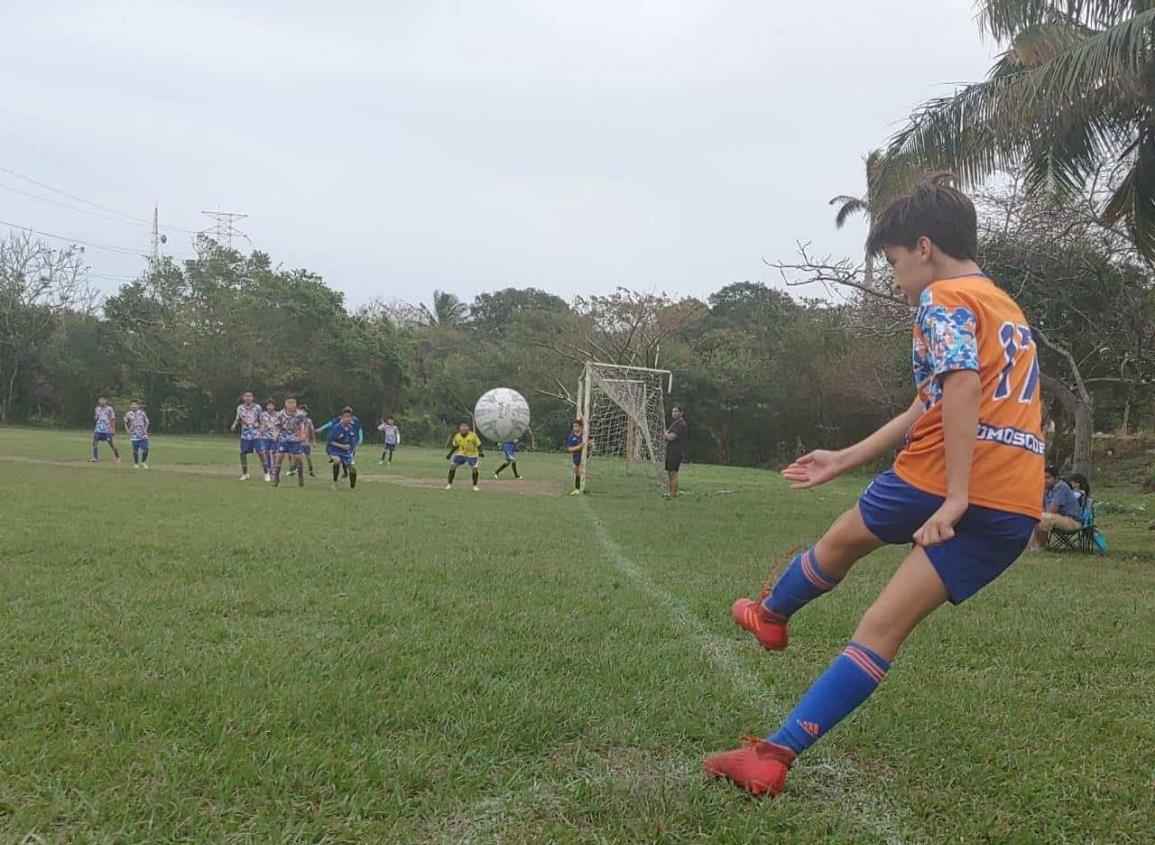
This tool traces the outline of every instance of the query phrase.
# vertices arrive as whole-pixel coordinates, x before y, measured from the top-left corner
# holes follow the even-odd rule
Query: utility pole
[[[224,212],[219,211],[202,211],[201,213],[211,218],[215,223],[211,230],[207,229],[200,233],[209,237],[219,245],[231,249],[233,245],[233,237],[239,237],[248,240],[247,235],[235,226],[236,222],[248,217],[247,213]]]
[[[154,210],[152,222],[152,237],[151,235],[153,269],[155,273],[159,263],[160,256],[159,251],[160,245],[159,222],[159,214],[158,205],[154,203]]]
[[[151,270],[155,280],[159,275],[161,263],[160,247],[167,242],[167,236],[159,231],[159,205],[154,203],[154,211],[152,220],[151,243]]]

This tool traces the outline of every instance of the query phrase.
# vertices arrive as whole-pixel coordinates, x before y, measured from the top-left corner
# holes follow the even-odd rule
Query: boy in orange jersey
[[[795,757],[863,703],[880,684],[903,641],[925,617],[945,602],[960,603],[997,577],[1022,554],[1041,515],[1044,456],[1036,347],[1022,310],[977,266],[977,213],[968,197],[940,181],[928,182],[891,204],[874,222],[867,247],[874,254],[884,253],[894,270],[895,282],[917,311],[913,329],[913,360],[917,397],[908,410],[864,440],[842,451],[818,451],[802,456],[782,472],[795,490],[814,487],[903,447],[891,470],[877,476],[853,508],[839,517],[813,548],[797,556],[762,600],[738,599],[731,608],[734,620],[768,650],[786,648],[788,617],[813,599],[836,587],[857,560],[886,544],[914,545],[860,622],[850,643],[810,688],[780,728],[765,739],[748,740],[742,748],[706,758],[705,770],[755,794],[779,794]]]

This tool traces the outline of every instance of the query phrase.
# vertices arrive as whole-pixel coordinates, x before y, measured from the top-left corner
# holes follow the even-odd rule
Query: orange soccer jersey
[[[894,470],[904,481],[921,490],[943,497],[947,491],[942,411],[942,374],[961,369],[978,372],[981,385],[978,434],[974,454],[970,487],[971,504],[1041,518],[1045,445],[1041,430],[1040,381],[1036,347],[1024,314],[1012,298],[985,276],[977,275],[936,281],[922,292],[913,331],[913,360],[915,381],[926,411],[909,432],[907,445],[896,460]]]

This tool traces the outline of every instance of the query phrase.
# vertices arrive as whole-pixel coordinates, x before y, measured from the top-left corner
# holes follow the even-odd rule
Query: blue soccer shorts
[[[297,455],[303,454],[303,444],[291,441],[277,443],[277,451],[282,454]]]
[[[326,447],[326,454],[330,459],[339,461],[342,466],[346,468],[354,464],[354,460],[355,452]]]
[[[1026,548],[1037,521],[1024,515],[971,505],[955,527],[955,536],[944,543],[924,550],[947,589],[952,604],[961,603],[995,579],[1017,559]],[[913,543],[912,536],[943,503],[944,499],[916,488],[901,479],[892,469],[877,476],[860,498],[858,508],[866,527],[883,542],[898,545]]]
[[[131,440],[131,445],[133,449],[149,449],[149,438],[145,437],[145,438]]]
[[[93,438],[95,442],[113,442],[114,437],[114,433],[110,432],[94,432]]]
[[[255,438],[243,438],[239,441],[240,447],[240,454],[244,455],[266,451],[263,439]]]
[[[470,457],[459,455],[455,455],[453,458],[453,465],[456,467],[466,463],[472,468],[478,467],[479,457]]]

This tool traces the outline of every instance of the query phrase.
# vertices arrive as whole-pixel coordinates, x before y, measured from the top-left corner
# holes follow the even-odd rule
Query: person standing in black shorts
[[[679,406],[674,406],[671,411],[673,419],[665,434],[666,445],[665,468],[668,474],[669,497],[674,498],[678,497],[678,474],[683,458],[683,443],[687,429],[682,410]]]

